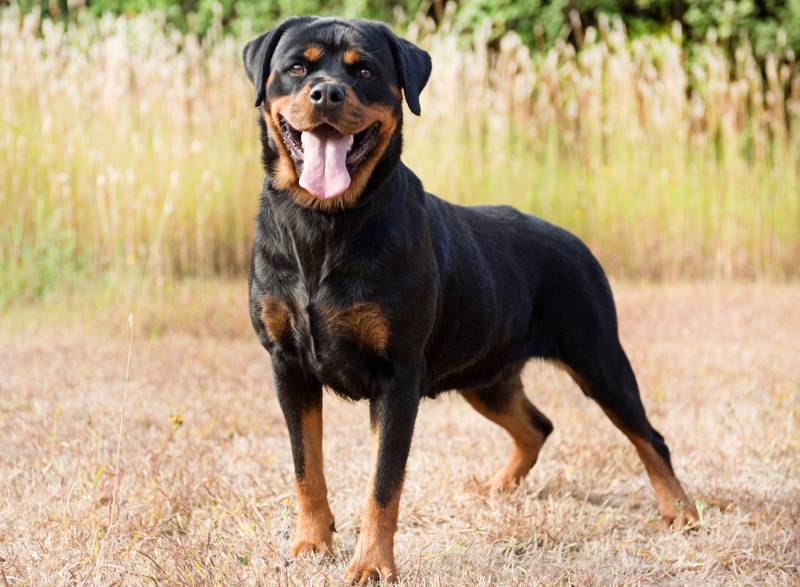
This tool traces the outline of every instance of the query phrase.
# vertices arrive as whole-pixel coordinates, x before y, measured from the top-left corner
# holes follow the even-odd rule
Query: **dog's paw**
[[[521,475],[510,474],[506,471],[502,471],[484,484],[485,488],[490,492],[505,493],[511,493],[518,487],[522,479]]]
[[[362,586],[366,585],[371,581],[377,583],[382,580],[391,583],[396,582],[397,578],[396,570],[393,565],[378,566],[374,564],[367,563],[362,561],[358,562],[354,560],[349,565],[345,573],[345,579],[349,584]]]
[[[325,554],[333,554],[333,541],[334,523],[314,523],[313,521],[308,523],[300,523],[297,530],[294,543],[291,550],[293,556],[299,556],[308,552],[313,552]]]
[[[677,507],[673,508],[666,512],[662,512],[662,521],[666,527],[671,528],[689,530],[695,530],[701,526],[701,519],[694,504],[686,504],[681,501],[676,504]]]
[[[319,553],[329,555],[333,555],[333,550],[332,537],[326,538],[316,538],[298,537],[291,548],[292,556],[297,557],[307,553]]]
[[[391,583],[397,582],[397,575],[391,545],[376,544],[369,548],[363,548],[358,543],[354,553],[353,558],[349,564],[345,573],[345,579],[349,584],[366,585],[371,581],[377,582],[382,580]]]

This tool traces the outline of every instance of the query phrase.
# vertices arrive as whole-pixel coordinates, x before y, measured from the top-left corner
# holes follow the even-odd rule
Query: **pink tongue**
[[[329,127],[305,131],[301,133],[301,141],[303,149],[303,170],[299,180],[300,186],[319,198],[326,199],[336,197],[345,191],[350,184],[351,179],[346,167],[346,160],[348,144],[348,137],[342,135]]]

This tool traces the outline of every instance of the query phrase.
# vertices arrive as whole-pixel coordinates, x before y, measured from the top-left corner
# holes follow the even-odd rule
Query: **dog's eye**
[[[361,79],[368,80],[372,79],[374,76],[374,74],[370,69],[366,68],[361,68],[358,73],[358,75]]]
[[[299,64],[293,64],[289,69],[289,73],[292,75],[296,76],[300,76],[305,75],[306,71],[306,69],[303,65]]]

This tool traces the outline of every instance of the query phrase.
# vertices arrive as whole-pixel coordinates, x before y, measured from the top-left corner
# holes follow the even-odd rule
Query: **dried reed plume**
[[[466,39],[446,24],[436,32],[429,21],[416,20],[406,33],[432,53],[435,72],[423,96],[423,117],[406,116],[406,160],[430,190],[456,202],[507,202],[570,228],[586,240],[613,274],[658,278],[703,276],[782,277],[797,276],[800,251],[800,73],[792,51],[769,57],[762,70],[745,43],[732,58],[711,40],[689,57],[677,26],[671,34],[631,41],[620,23],[603,22],[582,32],[579,49],[560,41],[548,52],[533,54],[511,33],[492,49],[488,27]],[[122,18],[83,19],[68,29],[30,14],[24,17],[14,5],[0,12],[0,277],[5,285],[1,297],[38,294],[72,274],[142,270],[159,277],[240,273],[247,267],[251,226],[262,176],[251,91],[238,58],[243,41],[213,29],[205,40],[168,30],[159,14]]]

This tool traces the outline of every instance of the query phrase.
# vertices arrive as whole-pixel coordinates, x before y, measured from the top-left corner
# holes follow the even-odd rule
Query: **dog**
[[[402,486],[420,400],[454,390],[481,414],[507,431],[514,443],[508,463],[489,483],[497,491],[515,486],[532,468],[553,425],[524,394],[520,373],[526,361],[537,357],[562,366],[633,444],[648,473],[664,521],[684,525],[698,521],[697,511],[675,476],[665,440],[648,421],[633,371],[619,340],[615,305],[605,273],[588,248],[569,232],[507,206],[461,207],[426,193],[419,179],[401,162],[403,98],[412,114],[421,115],[420,95],[432,71],[430,55],[379,22],[295,16],[247,44],[243,52],[244,69],[254,86],[266,175],[256,221],[249,277],[249,310],[255,332],[270,356],[276,391],[288,427],[296,480],[297,524],[292,553],[331,552],[335,520],[328,503],[322,452],[322,391],[325,387],[348,399],[368,401],[375,456],[359,536],[345,578],[355,583],[397,578],[393,549]]]

